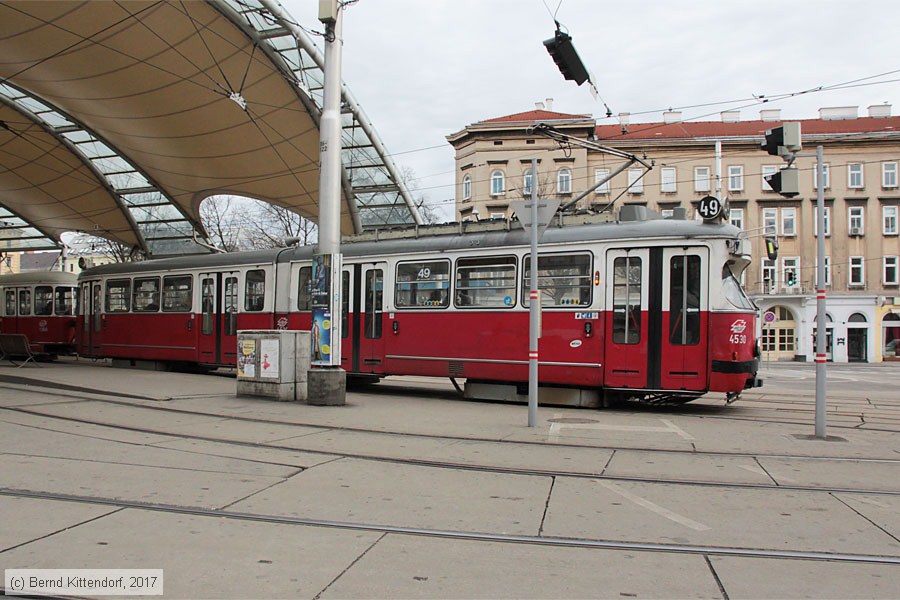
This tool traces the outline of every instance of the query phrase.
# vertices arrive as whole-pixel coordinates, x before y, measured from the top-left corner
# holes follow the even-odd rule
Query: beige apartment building
[[[762,177],[786,165],[780,158],[759,149],[766,130],[783,124],[779,110],[763,110],[755,120],[743,120],[737,111],[723,112],[716,121],[682,121],[680,112],[665,113],[663,123],[630,123],[627,115],[619,115],[620,124],[599,126],[590,115],[558,113],[539,103],[535,110],[481,121],[447,137],[456,151],[456,213],[462,220],[507,218],[509,202],[530,195],[532,158],[538,158],[538,193],[571,201],[627,162],[623,159],[577,144],[560,144],[531,130],[538,123],[546,123],[572,136],[641,157],[654,167],[648,172],[635,162],[577,202],[578,209],[616,213],[625,204],[640,204],[668,217],[679,206],[692,215],[701,198],[712,194],[727,204],[727,218],[753,239],[753,262],[744,275],[744,285],[764,314],[773,312],[774,320],[761,326],[764,359],[810,361],[814,360],[816,236],[816,145],[823,145],[828,329],[826,333],[828,358],[836,362],[874,362],[900,359],[900,189],[900,117],[891,116],[890,105],[871,106],[863,117],[856,107],[822,108],[817,119],[800,120],[805,156],[794,161],[800,176],[800,195],[786,199],[771,189]],[[762,232],[777,233],[780,253],[775,261],[767,260]]]

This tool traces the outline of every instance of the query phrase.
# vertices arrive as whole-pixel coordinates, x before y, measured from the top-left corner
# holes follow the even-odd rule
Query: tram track
[[[770,483],[760,483],[620,475],[581,471],[527,468],[393,456],[388,455],[308,448],[178,432],[168,430],[117,424],[88,419],[58,415],[17,407],[0,407],[0,411],[6,411],[70,422],[111,428],[116,430],[263,450],[291,453],[303,453],[402,465],[496,474],[558,478],[588,479],[604,481],[665,485],[680,485],[704,488],[790,492],[806,492],[830,494],[863,494],[883,496],[900,496],[900,490],[817,486]],[[900,459],[844,458],[830,458],[742,453],[701,453],[683,450],[616,448],[614,451],[720,456],[748,458],[774,458],[823,462],[853,462],[899,464]],[[326,431],[346,431],[370,434],[378,434],[408,438],[434,439],[552,447],[586,448],[578,445],[542,444],[535,442],[505,441],[493,439],[477,439],[402,433],[398,434],[371,430],[316,426]],[[285,425],[280,422],[250,418],[235,418],[235,420]],[[187,414],[224,417],[220,414],[178,411]],[[284,465],[276,461],[256,461],[268,465]],[[594,447],[603,451],[611,448]],[[297,426],[310,427],[306,424]],[[153,447],[165,448],[149,444]]]
[[[495,437],[464,436],[428,433],[418,433],[318,423],[314,421],[286,421],[162,405],[154,398],[114,394],[153,404],[137,404],[133,401],[96,397],[97,393],[88,391],[84,388],[77,388],[64,395],[76,401],[92,402],[145,410],[183,415],[225,419],[242,422],[270,425],[318,428],[349,433],[358,433],[452,441],[515,444],[526,446],[550,446],[564,448],[583,449],[586,445],[558,440],[551,442],[525,440],[507,440]],[[738,457],[795,460],[824,460],[850,462],[876,462],[899,463],[900,459],[886,456],[880,458],[858,457],[793,455],[781,453],[747,452],[719,450],[715,451],[693,449],[665,448],[642,448],[631,446],[606,445],[589,446],[595,449],[613,451],[649,452],[678,455]],[[794,421],[756,419],[751,416],[739,415],[694,414],[681,408],[675,414],[679,416],[694,416],[704,419],[736,420],[770,424],[798,424]],[[0,409],[34,414],[40,416],[75,419],[74,417],[64,417],[19,406],[11,406]],[[866,431],[873,432],[900,433],[900,429],[879,429],[867,426]],[[831,424],[832,429],[858,430],[858,426],[850,427]],[[84,420],[88,424],[118,426],[113,423]],[[653,408],[643,407],[638,414],[646,414]],[[25,391],[36,392],[35,386],[30,386]],[[697,405],[702,412],[709,405]],[[47,406],[64,404],[58,401]],[[108,394],[98,393],[102,397]]]
[[[474,532],[307,518],[145,502],[93,496],[85,496],[7,488],[0,488],[0,495],[9,497],[70,502],[173,514],[216,518],[274,524],[376,532],[379,533],[418,536],[451,540],[466,540],[484,542],[625,551],[638,551],[715,556],[786,559],[891,565],[900,565],[900,556],[854,553],[797,551],[761,548],[643,542],[619,540],[536,535],[538,536],[485,532]]]

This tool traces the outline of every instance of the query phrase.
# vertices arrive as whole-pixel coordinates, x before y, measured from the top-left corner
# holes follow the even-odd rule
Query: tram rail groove
[[[561,547],[587,548],[626,551],[644,551],[686,554],[788,559],[875,564],[900,565],[900,556],[850,553],[822,552],[682,544],[672,544],[551,536],[531,536],[527,535],[462,531],[350,522],[224,510],[98,497],[15,489],[2,487],[0,491],[1,496],[71,502],[194,516],[210,517],[276,524],[306,526],[418,536],[446,539],[525,544]]]
[[[131,432],[226,444],[244,447],[295,453],[299,452],[377,462],[486,473],[543,477],[567,477],[575,479],[591,479],[620,482],[657,484],[747,490],[769,490],[837,494],[860,494],[884,496],[900,496],[900,490],[881,490],[788,485],[735,482],[727,482],[618,475],[608,475],[578,471],[564,471],[541,469],[531,469],[397,457],[312,449],[191,434],[112,424],[84,419],[54,415],[18,408],[0,407],[0,411],[5,410],[60,420],[112,428]],[[873,462],[898,463],[900,459],[868,459]],[[281,464],[274,461],[257,461],[266,464]],[[856,459],[839,459],[843,461],[853,461]],[[617,450],[632,450],[626,447]],[[761,455],[739,455],[752,457]],[[551,448],[557,445],[545,444]],[[578,445],[573,448],[586,448]]]
[[[691,449],[665,448],[656,449],[627,446],[597,445],[593,446],[555,441],[551,443],[527,440],[512,440],[496,437],[460,436],[426,433],[416,433],[296,421],[285,422],[277,420],[171,407],[152,404],[136,404],[125,401],[91,398],[79,398],[83,402],[95,402],[161,412],[226,419],[251,423],[285,426],[310,427],[352,433],[368,433],[380,435],[466,442],[480,442],[506,444],[519,444],[527,446],[548,446],[579,449],[590,448],[613,451],[618,450],[638,452],[710,456],[785,459],[789,460],[882,463],[900,463],[900,458],[886,457],[854,457],[795,455],[776,453],[758,453],[727,451],[722,450],[712,451]],[[0,406],[0,410],[7,410],[51,418],[77,420],[73,417],[67,417],[30,410],[26,407],[18,406]],[[128,427],[103,422],[83,421],[86,423],[114,427]],[[56,406],[67,402],[46,403],[42,406]],[[781,422],[752,420],[756,422],[777,423]],[[845,429],[858,430],[855,426]],[[900,433],[896,431],[885,431],[889,433]],[[869,429],[865,431],[880,431]]]

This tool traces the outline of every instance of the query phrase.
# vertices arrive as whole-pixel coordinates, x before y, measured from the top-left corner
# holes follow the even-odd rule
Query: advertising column
[[[340,283],[340,254],[316,254],[313,258],[311,285],[312,324],[311,329],[311,364],[321,366],[334,366],[339,367],[341,354],[340,343],[341,338],[340,300],[337,287]]]

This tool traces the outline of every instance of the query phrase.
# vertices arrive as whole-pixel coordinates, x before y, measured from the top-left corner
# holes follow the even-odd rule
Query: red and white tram
[[[539,378],[542,386],[593,392],[596,403],[617,396],[686,401],[710,391],[723,392],[732,398],[758,383],[757,311],[738,281],[749,260],[748,243],[735,226],[673,219],[657,219],[548,228],[543,236],[538,264],[542,311]],[[349,377],[372,378],[400,374],[462,378],[471,386],[523,386],[528,379],[528,287],[531,265],[527,232],[503,222],[439,226],[375,235],[342,244],[343,325],[342,364]],[[83,355],[211,367],[235,365],[238,329],[311,328],[309,283],[313,248],[300,248],[167,259],[102,266],[82,272],[78,352]]]
[[[2,301],[0,316],[0,333],[16,333],[27,335],[33,353],[47,355],[68,354],[75,350],[75,302],[77,286],[77,275],[60,272],[27,272],[0,276],[0,297]]]

